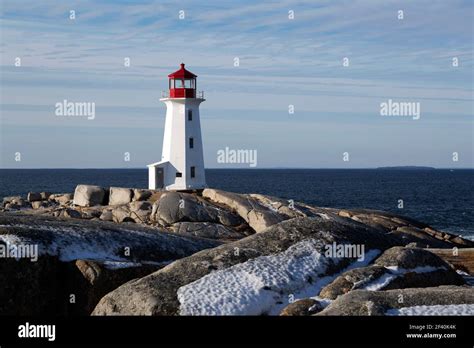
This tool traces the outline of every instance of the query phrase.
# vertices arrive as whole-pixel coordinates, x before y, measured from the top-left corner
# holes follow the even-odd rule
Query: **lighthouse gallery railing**
[[[196,91],[196,98],[200,99],[204,99],[204,91]],[[170,96],[170,95],[169,91],[162,91],[161,94],[161,98],[169,98]]]

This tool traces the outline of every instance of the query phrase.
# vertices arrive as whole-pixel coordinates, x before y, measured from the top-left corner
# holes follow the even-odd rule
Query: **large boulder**
[[[6,203],[3,208],[3,209],[7,211],[12,210],[17,210],[22,208],[23,207],[19,205],[14,203]]]
[[[287,200],[276,197],[266,195],[258,194],[249,194],[245,196],[257,202],[262,206],[280,215],[282,219],[286,219],[298,217],[318,217],[316,216],[325,217],[329,217],[335,215],[331,209],[314,207],[308,205],[300,202],[295,202],[292,200]]]
[[[23,208],[31,208],[31,203],[24,199],[20,196],[10,196],[8,197],[4,197],[2,203],[3,207],[7,210],[17,210]]]
[[[134,201],[129,204],[130,217],[136,222],[141,223],[148,223],[151,215],[152,209],[152,205],[150,202],[146,201]]]
[[[32,316],[49,315],[53,316],[78,315],[89,315],[102,296],[122,284],[132,279],[144,276],[163,267],[163,265],[144,265],[136,263],[100,262],[87,260],[67,261],[60,261],[58,256],[40,255],[34,263],[28,259],[21,259],[5,258],[0,260],[0,299],[0,311],[1,315]]]
[[[112,210],[108,209],[104,209],[99,218],[104,221],[113,221],[113,217],[114,218]]]
[[[315,218],[295,218],[269,227],[266,231],[175,261],[159,271],[137,280],[126,283],[102,298],[93,313],[97,315],[167,315],[188,314],[261,314],[271,312],[278,302],[286,301],[289,294],[310,287],[319,278],[339,271],[353,261],[353,258],[343,258],[325,257],[325,247],[334,243],[347,243],[364,244],[367,253],[373,249],[384,250],[396,244],[398,240],[388,235],[384,235],[371,228],[344,218],[327,219],[322,217]]]
[[[357,290],[352,291],[345,295],[339,297],[321,312],[315,315],[329,316],[357,316],[388,315],[406,308],[411,308],[418,307],[419,310],[426,309],[430,307],[441,309],[446,306],[465,305],[470,305],[472,316],[474,313],[474,292],[471,287],[461,287],[452,285],[427,288],[416,288],[379,291]]]
[[[152,209],[152,205],[150,202],[146,201],[134,201],[129,204],[129,206],[131,211],[136,211],[145,210],[147,211]]]
[[[74,265],[76,269],[72,269],[67,275],[70,292],[79,292],[80,296],[76,296],[78,302],[76,307],[76,314],[89,315],[103,296],[114,289],[132,279],[140,278],[161,268],[166,264],[147,264],[120,262],[102,262],[86,260],[77,260]]]
[[[135,222],[135,221],[131,216],[131,212],[128,206],[124,205],[123,206],[119,206],[113,209],[112,211],[113,221],[117,223],[130,222]]]
[[[397,246],[387,250],[379,257],[375,260],[375,264],[384,267],[391,267],[397,269],[414,269],[420,267],[426,267],[430,266],[434,268],[450,267],[441,258],[425,249],[400,247],[402,246]]]
[[[334,299],[341,295],[342,295],[356,289],[362,285],[367,284],[377,279],[381,278],[388,273],[388,270],[381,266],[372,266],[357,268],[345,272],[323,288],[320,293],[319,296],[323,298]]]
[[[439,240],[445,241],[450,243],[452,248],[452,246],[466,247],[470,247],[470,248],[474,247],[474,241],[460,237],[459,235],[455,235],[450,233],[438,231],[428,226],[428,227],[423,228],[423,231]]]
[[[219,242],[186,237],[136,225],[121,226],[117,224],[84,220],[61,220],[44,216],[0,213],[0,305],[0,312],[4,315],[88,315],[101,297],[118,286],[132,279],[144,276],[159,269],[173,260],[182,258],[207,248],[212,248],[220,244]],[[30,258],[21,258],[5,257],[6,250],[26,250],[25,246],[33,246],[35,252],[29,254]]]
[[[78,259],[141,262],[161,262],[173,260],[188,256],[201,250],[214,247],[220,244],[219,242],[181,236],[156,229],[133,224],[125,225],[115,224],[110,222],[73,219],[63,220],[45,216],[0,213],[0,241],[4,240],[15,245],[38,245],[40,253],[58,257],[62,261],[70,261]]]
[[[91,206],[100,205],[104,204],[104,199],[106,194],[106,190],[101,187],[93,185],[78,185],[75,190],[74,195],[73,204],[76,205],[86,207]]]
[[[347,217],[375,228],[385,233],[389,233],[403,239],[405,245],[414,243],[421,247],[448,248],[455,246],[464,247],[474,247],[474,242],[449,233],[438,231],[423,223],[410,218],[382,211],[359,209],[351,210],[338,210],[340,216]]]
[[[460,248],[454,247],[450,249],[429,249],[430,252],[435,254],[442,258],[445,261],[450,264],[455,268],[459,270],[468,274],[474,275],[474,248]]]
[[[51,202],[47,201],[33,201],[31,204],[31,205],[33,209],[46,208],[51,206],[52,204]]]
[[[301,299],[303,300],[298,300],[292,303],[287,306],[280,312],[280,316],[307,316],[315,314],[319,312],[323,309],[322,305],[317,301],[313,299]]]
[[[465,284],[464,279],[446,262],[441,258],[427,249],[394,247],[385,251],[380,257],[375,260],[375,264],[390,270],[396,277],[383,287],[383,289],[391,289],[415,287],[429,287],[441,285],[461,285]]]
[[[73,218],[78,219],[82,218],[82,216],[81,212],[78,211],[73,209],[67,208],[61,211],[59,216],[63,218]]]
[[[22,196],[8,196],[3,198],[3,205],[10,203],[16,204],[18,205],[22,205],[25,201]]]
[[[145,201],[149,199],[152,195],[154,191],[153,190],[141,189],[134,189],[133,192],[133,200],[136,201]]]
[[[260,232],[266,229],[266,228],[289,218],[289,216],[285,216],[278,213],[278,210],[273,209],[271,206],[266,206],[260,203],[258,199],[249,195],[244,195],[213,189],[205,189],[202,193],[203,196],[213,202],[227,206],[230,210],[234,211],[250,225],[256,232]]]
[[[444,261],[439,257],[426,250],[416,248],[394,247],[385,251],[380,257],[375,260],[374,264],[369,266],[350,270],[337,277],[334,281],[322,289],[320,295],[323,298],[335,299],[339,296],[351,291],[358,289],[373,290],[382,290],[406,288],[429,287],[444,285],[462,285],[466,283],[461,276]]]
[[[52,201],[53,201],[61,205],[65,205],[72,202],[74,195],[70,193],[65,193],[63,194],[53,194],[49,196],[49,200]]]
[[[103,211],[103,207],[99,206],[95,206],[91,207],[83,207],[76,210],[76,211],[80,212],[82,218],[85,219],[98,219],[101,215]],[[70,209],[69,211],[70,211],[74,209]]]
[[[152,215],[152,219],[166,226],[180,222],[207,222],[218,223],[229,226],[236,226],[245,222],[240,217],[226,210],[217,207],[206,202],[191,194],[174,192],[165,192],[160,197],[153,205]]]
[[[435,247],[447,247],[450,243],[443,239],[438,238],[428,233],[423,229],[418,228],[411,226],[401,226],[390,232],[393,234],[399,236],[403,238],[406,244],[413,243],[420,247],[428,247],[426,246]]]
[[[153,211],[152,213],[154,220],[164,225],[168,225],[183,221],[208,222],[213,220],[208,210],[204,205],[200,204],[194,196],[186,193],[170,192],[165,192],[154,204]]]
[[[128,188],[110,187],[109,200],[109,205],[121,205],[130,203],[132,200],[133,191],[132,190]]]
[[[40,192],[41,200],[48,200],[50,198],[51,194],[50,192]]]
[[[67,312],[66,308],[67,306],[66,299],[61,296],[57,290],[57,285],[60,280],[60,267],[61,263],[57,256],[44,255],[35,261],[25,258],[18,259],[1,257],[0,260],[0,313],[3,315],[17,315],[21,316],[28,315],[51,315],[58,314],[63,315]],[[7,247],[7,244],[0,240],[0,247]],[[55,305],[55,298],[60,299],[61,304]]]
[[[27,198],[28,202],[40,201],[43,200],[41,193],[35,192],[30,192],[27,194]]]

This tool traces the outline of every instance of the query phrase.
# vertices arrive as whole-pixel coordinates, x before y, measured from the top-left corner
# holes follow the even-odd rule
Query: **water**
[[[389,211],[414,218],[427,223],[439,229],[458,234],[474,239],[474,170],[385,170],[367,169],[353,170],[319,169],[210,169],[206,171],[208,187],[243,193],[260,193],[300,201],[317,206],[344,208],[365,208]],[[147,169],[40,169],[29,170],[1,169],[0,174],[0,197],[12,195],[26,195],[29,191],[72,192],[77,184],[93,184],[102,186],[147,187]],[[398,209],[398,199],[403,199],[404,209]]]

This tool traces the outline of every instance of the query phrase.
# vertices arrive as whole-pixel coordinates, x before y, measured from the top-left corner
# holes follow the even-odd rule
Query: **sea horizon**
[[[240,167],[236,168],[230,167],[205,167],[205,169],[220,170],[276,170],[281,169],[285,170],[289,169],[293,170],[362,170],[385,169],[390,169],[397,170],[401,169],[422,170],[474,170],[474,167],[471,168],[467,167],[441,167],[419,166],[402,166],[391,166],[369,167],[356,167],[352,168],[336,167],[260,167],[256,168],[252,167]],[[70,169],[75,170],[114,170],[112,169],[123,170],[131,169],[135,170],[142,169],[147,169],[146,165],[145,167],[52,167],[18,168],[0,168],[0,170],[34,170],[38,169],[45,170],[53,170],[57,169],[64,170]]]
[[[441,168],[411,167],[352,168],[205,168],[207,187],[239,193],[257,193],[322,207],[349,209],[368,209],[386,211],[410,217],[439,229],[474,239],[474,196],[468,192],[474,192],[474,168]],[[114,187],[148,188],[148,176],[146,167],[134,168],[23,168],[0,169],[0,197],[20,195],[25,196],[30,192],[73,193],[77,185],[82,184],[97,185],[105,188]],[[399,200],[403,201],[403,209],[398,208]]]

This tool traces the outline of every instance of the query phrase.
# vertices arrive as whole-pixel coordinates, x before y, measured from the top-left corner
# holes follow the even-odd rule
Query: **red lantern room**
[[[185,69],[185,63],[180,63],[180,69],[169,75],[169,98],[196,98],[196,75]]]

